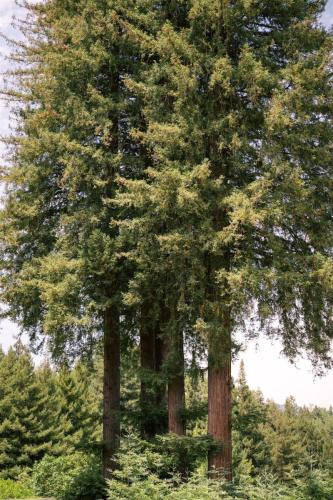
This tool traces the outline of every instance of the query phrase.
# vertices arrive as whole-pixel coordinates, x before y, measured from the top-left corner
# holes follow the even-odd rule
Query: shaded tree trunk
[[[231,423],[232,398],[231,393],[232,386],[231,369],[231,342],[230,321],[229,317],[224,323],[225,330],[219,341],[216,339],[211,344],[209,350],[208,385],[208,433],[214,440],[215,447],[209,452],[208,461],[209,472],[211,477],[217,477],[224,476],[228,481],[232,480],[232,446]]]
[[[119,448],[120,432],[120,341],[119,318],[119,312],[117,306],[111,306],[105,311],[104,326],[104,373],[103,396],[103,472],[104,478],[109,478],[116,466],[115,454]]]
[[[165,384],[162,379],[162,369],[164,358],[164,345],[159,326],[159,322],[155,320],[151,315],[151,304],[145,303],[142,308],[141,313],[140,345],[141,367],[142,372],[140,400],[141,408],[141,434],[144,439],[148,439],[153,437],[166,431],[166,404],[165,397],[166,389]]]
[[[155,338],[153,325],[149,313],[149,304],[143,304],[141,312],[140,339],[141,383],[140,399],[141,413],[141,435],[143,439],[149,439],[155,435],[155,427],[152,415],[154,408],[154,401],[153,378],[155,370]]]
[[[103,477],[107,479],[111,476],[113,471],[117,466],[115,455],[119,448],[120,440],[120,331],[120,313],[118,307],[113,304],[106,309],[104,319],[104,373],[103,398]],[[117,66],[116,70],[110,75],[109,90],[113,101],[114,107],[110,113],[110,118],[112,122],[111,132],[109,137],[110,151],[115,155],[119,154],[120,146],[120,119],[118,106],[120,99],[120,58],[119,45],[115,44],[113,50]],[[106,189],[106,195],[111,198],[113,194],[114,184],[114,174],[113,167],[109,165],[109,175],[110,183]],[[111,298],[115,290],[109,288]],[[116,284],[119,278],[114,280]]]
[[[158,409],[157,415],[156,428],[156,434],[163,434],[167,432],[168,428],[167,410],[166,391],[166,384],[163,375],[163,367],[165,359],[165,342],[163,337],[161,333],[160,324],[158,324],[155,331],[155,370],[157,375],[159,379],[159,382],[156,387],[155,400],[157,409]]]
[[[186,432],[183,412],[185,409],[185,390],[184,367],[184,355],[183,336],[182,332],[177,332],[177,337],[171,341],[174,345],[171,345],[171,360],[168,361],[172,366],[169,367],[168,394],[168,432],[183,436]]]

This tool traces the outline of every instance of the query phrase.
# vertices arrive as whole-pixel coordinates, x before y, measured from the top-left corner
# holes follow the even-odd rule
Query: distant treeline
[[[100,418],[102,401],[102,360],[98,358],[89,363],[79,362],[73,368],[65,367],[56,371],[47,362],[35,368],[30,352],[20,342],[6,353],[1,351],[0,358],[0,477],[16,479],[27,473],[46,455],[57,456],[68,456],[80,452],[96,456],[96,464],[100,463],[102,450],[102,423]],[[233,437],[235,443],[233,457],[236,481],[245,477],[254,478],[264,473],[271,474],[286,484],[305,477],[315,470],[325,471],[329,475],[333,473],[333,409],[299,407],[293,398],[288,398],[283,407],[271,401],[266,402],[259,391],[252,391],[247,384],[243,363],[233,390]],[[173,437],[158,438],[153,442],[154,450],[174,462],[187,476],[205,462],[205,454],[210,444],[206,435],[207,403],[207,391],[204,374],[195,380],[187,378],[187,408],[186,418],[189,432],[181,445]],[[143,418],[139,409],[140,380],[135,374],[139,356],[135,347],[124,364],[121,409],[122,435],[138,442]],[[127,448],[126,455],[132,460]]]

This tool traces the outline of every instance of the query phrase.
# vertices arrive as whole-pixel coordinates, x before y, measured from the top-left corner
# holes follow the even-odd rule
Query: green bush
[[[118,458],[119,468],[108,483],[108,500],[229,500],[233,499],[246,500],[333,500],[333,480],[326,474],[317,472],[312,474],[310,478],[301,481],[297,479],[282,483],[279,478],[268,471],[263,471],[259,476],[243,475],[241,479],[230,484],[220,481],[214,481],[207,479],[206,470],[201,467],[184,482],[180,474],[175,473],[175,459],[170,449],[174,447],[173,441],[164,440],[165,448],[163,452],[157,449],[156,445],[143,442],[137,437],[133,436],[123,441]]]
[[[54,497],[58,500],[97,500],[103,496],[105,488],[101,474],[101,467],[95,456],[88,456],[82,453],[76,453],[68,456],[52,457],[46,456],[37,464],[33,468],[32,480],[36,494],[41,495]]]
[[[178,460],[178,454],[176,450],[176,459],[171,452],[171,448],[174,448],[174,438],[162,440],[166,447],[165,454],[158,450],[162,442],[150,444],[146,443],[132,435],[128,440],[124,440],[118,457],[119,469],[113,473],[113,477],[108,483],[108,500],[210,500],[231,499],[224,489],[223,483],[210,481],[203,475],[194,474],[187,482],[182,482],[180,475],[176,473],[174,467]]]
[[[26,484],[7,479],[0,479],[0,499],[6,499],[11,498],[16,499],[23,498],[32,497],[33,495],[32,489]]]
[[[312,500],[333,500],[333,477],[328,472],[319,470],[311,473],[308,479],[307,483],[305,487],[305,498],[308,498]]]
[[[125,471],[118,471],[109,483],[108,494],[108,500],[228,500],[234,499],[245,500],[307,500],[313,497],[304,496],[300,490],[296,487],[288,487],[277,482],[273,476],[261,478],[251,481],[246,484],[238,485],[234,484],[228,485],[221,481],[208,480],[205,474],[195,474],[186,482],[182,482],[177,475],[169,479],[162,479],[146,470],[146,475],[142,474],[145,470],[141,469],[140,474],[127,475],[130,471],[129,465]]]
[[[142,474],[142,467],[150,473],[161,479],[167,479],[173,477],[175,471],[180,471],[183,477],[188,477],[198,469],[206,460],[208,449],[212,446],[211,439],[205,436],[195,437],[168,435],[157,436],[154,440],[146,441],[133,434],[122,440],[120,451],[118,459],[122,470],[126,471],[128,466],[133,473],[137,474]]]
[[[303,496],[295,484],[291,485],[283,484],[275,476],[270,473],[263,472],[263,473],[255,478],[249,477],[238,485],[233,485],[229,486],[229,490],[232,494],[232,498],[235,498],[245,500],[305,500],[306,497]]]
[[[160,454],[161,458],[164,462],[165,466],[165,473],[167,477],[171,471],[171,475],[175,470],[182,472],[183,477],[187,477],[194,473],[201,464],[206,462],[208,450],[213,447],[213,440],[207,436],[178,436],[169,434],[167,435],[157,436],[154,441],[150,444],[151,449]],[[161,469],[158,474],[161,478]]]
[[[134,477],[127,479],[120,480],[120,476],[109,481],[108,500],[204,500],[219,500],[223,499],[228,500],[233,498],[223,489],[223,484],[214,481],[210,481],[203,476],[195,475],[186,482],[181,482],[178,476],[168,479],[161,479],[151,473],[144,478]]]

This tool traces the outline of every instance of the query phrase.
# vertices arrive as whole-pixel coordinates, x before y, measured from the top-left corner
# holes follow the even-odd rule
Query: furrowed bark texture
[[[153,437],[166,431],[166,427],[165,408],[166,404],[165,397],[166,390],[165,383],[161,380],[163,360],[164,360],[163,343],[161,336],[158,322],[154,321],[150,314],[151,305],[147,303],[142,306],[141,317],[140,344],[141,364],[142,371],[140,400],[141,406],[141,434],[143,438],[148,439]]]
[[[185,425],[182,413],[185,408],[185,392],[184,369],[184,357],[183,336],[182,332],[179,332],[171,347],[173,351],[173,357],[172,355],[173,362],[171,368],[168,383],[168,424],[169,432],[182,436],[186,433]]]
[[[103,474],[105,478],[109,478],[116,466],[115,454],[119,448],[120,432],[120,342],[119,319],[119,313],[116,306],[111,306],[105,311],[104,330],[104,379],[103,394],[104,398],[103,405],[103,440],[104,444],[103,453]]]
[[[232,481],[232,436],[231,432],[232,428],[231,423],[232,399],[231,392],[232,387],[231,368],[231,348],[230,323],[228,320],[225,324],[226,330],[218,348],[215,341],[210,347],[208,374],[208,433],[214,440],[216,447],[209,452],[208,465],[211,477],[219,477],[223,476],[228,481]]]
[[[117,466],[115,455],[119,449],[120,439],[120,312],[116,304],[112,304],[106,309],[104,319],[104,373],[103,396],[103,475],[106,479],[110,477]],[[119,112],[116,105],[114,110],[109,114],[112,121],[112,126],[110,136],[110,151],[115,155],[119,154],[120,139]],[[110,77],[110,92],[115,104],[119,104],[120,94],[120,87],[119,85],[120,77],[119,68]],[[110,184],[107,189],[107,194],[110,198],[113,193],[114,172],[110,168]],[[114,297],[116,290],[112,285],[108,291],[109,297]],[[114,46],[114,54],[119,60],[119,46]]]
[[[153,410],[154,402],[152,383],[151,379],[155,370],[155,339],[154,330],[152,327],[146,305],[144,305],[141,312],[140,346],[141,366],[142,373],[141,382],[140,402],[141,406],[141,436],[145,439],[149,439],[155,435],[155,426],[151,414]]]
[[[155,400],[156,407],[158,408],[158,417],[156,423],[156,434],[162,434],[167,432],[168,427],[167,423],[166,398],[166,383],[162,380],[156,387]],[[163,366],[165,358],[165,343],[163,338],[161,334],[160,326],[158,325],[155,331],[155,370],[157,375],[162,379]]]

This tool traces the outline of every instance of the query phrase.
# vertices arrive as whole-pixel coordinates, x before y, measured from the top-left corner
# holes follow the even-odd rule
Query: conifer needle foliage
[[[231,388],[230,365],[237,329],[280,335],[286,355],[292,358],[305,349],[314,363],[330,366],[329,347],[333,335],[332,186],[332,41],[319,20],[326,3],[322,0],[285,0],[273,3],[256,0],[187,0],[158,2],[151,0],[49,0],[28,6],[29,17],[20,25],[26,40],[15,44],[13,60],[20,64],[8,77],[11,82],[4,92],[15,106],[16,128],[7,140],[10,166],[2,173],[7,189],[1,214],[1,299],[7,306],[7,313],[29,333],[36,346],[45,338],[55,359],[63,361],[93,350],[104,333],[106,351],[115,357],[113,381],[106,372],[107,404],[113,405],[112,451],[119,445],[119,360],[114,352],[134,341],[142,325],[142,309],[149,304],[149,326],[154,325],[154,335],[164,342],[163,370],[154,370],[169,386],[169,429],[185,433],[184,422],[175,414],[184,404],[184,372],[183,339],[195,362],[208,356],[209,404],[208,431],[218,441],[225,441],[224,453],[209,464],[231,468]]]

